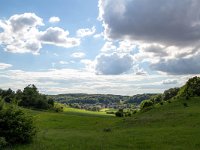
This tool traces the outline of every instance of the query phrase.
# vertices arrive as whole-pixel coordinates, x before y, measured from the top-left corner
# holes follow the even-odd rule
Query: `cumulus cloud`
[[[9,20],[7,22],[11,27],[14,33],[15,32],[26,31],[28,29],[38,26],[44,25],[43,23],[43,19],[37,16],[35,15],[37,14],[31,13],[26,13],[22,14],[18,14],[11,16]]]
[[[76,52],[72,54],[71,53],[71,57],[76,58],[84,58],[85,57],[85,53],[81,52]]]
[[[11,64],[1,63],[0,64],[0,70],[6,69],[12,67],[12,65]]]
[[[39,38],[42,42],[46,44],[50,44],[60,46],[65,47],[67,48],[76,46],[80,45],[80,40],[76,38],[70,38],[68,37],[69,33],[69,32],[62,29],[63,28],[55,27],[51,27],[49,28],[45,31],[44,32],[40,32]]]
[[[132,42],[128,40],[121,40],[123,41],[119,41],[118,44],[114,44],[114,42],[112,41],[106,41],[104,45],[103,46],[100,51],[104,53],[110,53],[114,52],[119,53],[132,53],[134,49],[135,49],[137,45]]]
[[[152,1],[146,0],[118,0],[114,1],[110,0],[105,1],[103,0],[99,0],[99,19],[102,23],[104,28],[104,34],[106,38],[114,40],[127,40],[138,43],[136,45],[138,52],[134,57],[139,63],[144,61],[148,61],[153,66],[152,68],[156,70],[166,72],[170,74],[189,74],[200,73],[199,64],[196,59],[200,57],[199,51],[200,43],[200,9],[199,11],[200,3],[198,0],[166,0],[156,0]]]
[[[137,40],[148,41],[153,41],[174,44],[181,44],[198,42],[200,38],[200,21],[199,17],[200,13],[199,6],[200,8],[200,2],[197,0],[166,0],[156,0],[152,1],[146,0],[118,0],[114,1],[110,0],[105,1],[101,0],[99,2],[99,8],[100,12],[98,17],[104,22],[105,32],[107,36],[114,39],[125,38],[125,37]]]
[[[105,43],[101,49],[100,51],[103,52],[111,52],[109,51],[113,52],[111,51],[116,50],[116,47],[113,43],[113,42],[108,41],[106,42]]]
[[[196,55],[189,58],[180,58],[176,59],[162,60],[157,63],[152,64],[151,67],[162,72],[166,72],[170,74],[199,74],[200,72],[200,64],[199,59],[200,61],[200,55]]]
[[[4,50],[9,52],[16,53],[28,53],[39,54],[40,49],[41,49],[43,44],[50,44],[58,46],[67,47],[65,48],[76,46],[80,44],[80,40],[77,38],[72,38],[68,37],[69,33],[69,32],[57,27],[53,28],[51,27],[44,31],[40,31],[39,28],[40,26],[44,26],[43,19],[37,16],[36,14],[32,13],[26,13],[22,14],[16,14],[12,16],[7,20],[0,20],[0,29],[2,29],[0,32],[0,44],[3,46]],[[51,36],[53,37],[48,37]]]
[[[52,16],[54,17],[50,17],[49,20],[50,23],[55,23],[60,22],[60,18],[58,17]]]
[[[96,31],[96,29],[94,25],[91,29],[89,28],[85,28],[77,30],[77,36],[80,37],[90,36],[94,34]]]
[[[96,57],[95,64],[95,70],[97,74],[112,75],[118,75],[130,71],[133,66],[133,60],[132,56],[127,54],[125,55],[120,55],[116,53],[111,53],[113,54],[101,54]]]

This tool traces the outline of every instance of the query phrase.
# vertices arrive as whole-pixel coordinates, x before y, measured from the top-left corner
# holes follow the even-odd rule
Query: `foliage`
[[[32,117],[29,116],[24,113],[25,112],[18,108],[17,108],[14,106],[9,106],[9,107],[0,111],[0,137],[6,138],[5,139],[8,144],[9,144],[26,143],[30,142],[35,134],[36,134],[36,131],[34,126]]]
[[[179,90],[179,88],[171,88],[169,89],[165,91],[164,90],[163,96],[163,100],[166,101],[174,97],[178,94]]]
[[[142,103],[140,104],[140,108],[141,110],[145,109],[154,105],[154,103],[150,100],[146,100],[142,101]]]
[[[162,95],[163,94],[158,94],[154,96],[152,96],[150,100],[154,103],[158,103],[162,101],[163,100]]]
[[[62,104],[60,104],[56,103],[54,106],[53,108],[52,106],[52,110],[56,112],[63,112],[64,110],[64,106],[63,108]]]
[[[187,103],[183,103],[184,108],[185,107],[188,107],[188,104]]]
[[[4,137],[0,137],[0,149],[1,149],[7,145],[7,143]]]
[[[127,102],[125,103],[134,103],[138,105],[139,104],[144,100],[151,99],[151,98],[156,96],[158,94],[136,94],[138,95],[131,96]]]
[[[40,94],[38,90],[35,85],[28,85],[28,86],[24,88],[23,92],[19,91],[17,91],[17,93],[16,97],[21,98],[17,100],[19,100],[19,105],[24,107],[40,109],[51,109],[49,108],[53,107],[54,103],[52,99],[50,100],[48,100],[46,95]]]
[[[0,112],[4,107],[4,102],[0,97]]]
[[[123,109],[119,109],[115,114],[116,117],[124,117],[124,113]]]
[[[183,96],[187,99],[191,98],[189,97],[200,96],[200,77],[194,76],[196,77],[192,77],[194,78],[189,79],[185,85],[185,86],[182,87],[179,93],[180,96]]]

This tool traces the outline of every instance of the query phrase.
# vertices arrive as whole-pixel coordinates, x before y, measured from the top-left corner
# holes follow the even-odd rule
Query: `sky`
[[[33,0],[0,0],[0,88],[5,89],[11,88],[14,90],[21,89],[30,84],[35,84],[38,88],[40,92],[47,94],[74,93],[105,94],[111,94],[132,95],[144,93],[160,93],[169,88],[182,86],[189,78],[200,74],[200,0],[101,0]]]

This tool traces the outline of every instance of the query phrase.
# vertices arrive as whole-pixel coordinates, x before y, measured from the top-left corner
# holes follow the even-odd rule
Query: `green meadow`
[[[167,102],[162,105],[158,104],[152,109],[146,112],[141,112],[137,113],[131,117],[121,118],[106,114],[103,112],[92,112],[69,108],[65,108],[65,111],[61,113],[57,113],[44,111],[25,110],[30,114],[34,116],[35,124],[37,127],[38,133],[31,144],[23,145],[19,145],[6,149],[21,150],[125,150],[129,149],[132,150],[136,149],[147,150],[161,150],[177,150],[200,149],[200,98],[198,97],[186,101],[181,99],[175,100],[170,103]],[[188,107],[186,107],[182,104],[187,102]]]

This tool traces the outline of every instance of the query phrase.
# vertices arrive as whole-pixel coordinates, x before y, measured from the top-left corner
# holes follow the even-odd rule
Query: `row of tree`
[[[8,90],[4,90],[0,89],[0,95],[3,100],[8,103],[14,103],[20,106],[26,107],[28,108],[45,109],[49,109],[54,107],[54,100],[51,98],[47,98],[47,96],[43,94],[39,93],[39,92],[36,86],[34,85],[29,85],[23,89],[23,91],[20,90],[14,91],[9,88]]]

